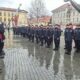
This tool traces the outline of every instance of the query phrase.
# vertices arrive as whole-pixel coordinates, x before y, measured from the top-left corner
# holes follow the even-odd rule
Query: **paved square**
[[[45,46],[41,47],[38,45],[29,41],[25,38],[26,39],[19,37],[21,36],[14,36],[16,37],[11,36],[7,36],[7,38],[5,42],[5,46],[4,50],[6,54],[4,60],[0,59],[0,80],[80,80],[80,54],[74,53],[74,48],[71,55],[72,56],[64,54],[64,52],[65,52],[63,48],[64,48],[64,45],[62,39],[61,42],[61,46],[60,50],[55,52],[55,51],[51,50],[54,48],[45,48]]]

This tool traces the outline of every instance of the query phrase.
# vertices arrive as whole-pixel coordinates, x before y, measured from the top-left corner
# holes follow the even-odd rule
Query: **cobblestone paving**
[[[64,44],[61,44],[61,47],[59,51],[54,52],[51,47],[50,49],[46,48],[44,47],[46,46],[40,47],[40,46],[30,42],[26,39],[20,38],[22,37],[19,37],[15,36],[17,37],[10,36],[7,35],[7,38],[5,42],[5,46],[4,50],[6,54],[4,60],[0,59],[0,80],[80,80],[80,54],[74,53],[74,49],[72,52],[71,56],[69,55],[64,54],[65,51],[63,50],[64,46]],[[64,41],[60,42],[63,43],[63,42]],[[9,37],[10,37],[10,40],[9,38]],[[7,43],[8,42],[10,43]],[[11,37],[13,38],[11,39],[12,38]]]

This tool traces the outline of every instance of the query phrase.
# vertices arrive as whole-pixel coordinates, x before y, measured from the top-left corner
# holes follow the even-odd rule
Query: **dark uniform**
[[[18,31],[18,35],[21,34],[24,38],[26,36],[25,32],[26,34],[26,28],[24,27],[20,27]]]
[[[30,28],[28,26],[26,29],[26,35],[29,40],[29,34]]]
[[[46,30],[47,30],[45,26],[43,29],[43,36],[44,40],[43,38],[44,41],[43,41],[46,46]]]
[[[35,31],[35,36],[36,42],[38,45],[39,41],[39,31],[38,26],[36,26]]]
[[[65,29],[64,34],[65,45],[64,49],[66,49],[66,43],[67,45],[65,33],[67,30],[69,25],[67,24]]]
[[[67,29],[66,28],[64,33],[66,44],[65,46],[67,51],[64,53],[69,54],[70,54],[72,49],[72,45],[73,35],[73,30],[71,26],[70,28],[71,25],[71,23]]]
[[[58,50],[60,46],[60,42],[61,30],[59,25],[56,25],[55,29],[54,27],[54,42],[55,46],[54,50]]]
[[[27,31],[28,34],[28,38],[30,42],[31,39],[31,31],[30,27],[28,27],[28,33]]]
[[[44,34],[43,28],[42,25],[39,29],[39,33],[40,45],[43,46],[44,37],[43,33]]]
[[[77,25],[77,28],[74,29],[74,36],[76,48],[76,52],[79,52],[80,50],[80,25]]]
[[[33,30],[35,29],[32,25],[31,30],[31,41],[34,42],[34,35],[35,31]]]
[[[47,27],[46,36],[46,40],[48,49],[50,47],[53,40],[53,32],[54,32],[52,28],[50,26],[48,29]]]

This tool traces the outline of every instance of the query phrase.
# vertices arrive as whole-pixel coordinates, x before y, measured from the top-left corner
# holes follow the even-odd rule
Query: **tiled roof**
[[[43,22],[47,23],[50,22],[51,16],[46,16],[44,17],[38,18],[38,22]],[[37,19],[35,18],[28,21],[31,23],[36,23],[37,21]]]
[[[9,11],[17,12],[16,11],[18,10],[13,8],[12,8],[0,7],[0,10]],[[20,12],[24,12],[29,13],[25,10],[20,10]]]

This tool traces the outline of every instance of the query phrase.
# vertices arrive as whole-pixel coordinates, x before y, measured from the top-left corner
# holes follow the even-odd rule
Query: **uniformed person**
[[[31,39],[31,31],[30,27],[32,26],[29,26],[28,29],[28,36],[29,42]]]
[[[67,45],[65,33],[64,31],[64,35],[65,45],[64,49],[66,49],[66,43]],[[66,31],[67,31],[69,24],[67,24],[65,30]]]
[[[76,28],[74,30],[74,36],[76,48],[76,52],[80,52],[80,24],[76,25]]]
[[[52,27],[48,26],[46,35],[47,35],[46,39],[47,38],[46,42],[47,40],[47,48],[50,48],[51,44],[53,40],[53,31]]]
[[[47,34],[47,26],[44,26],[43,30],[44,42],[43,40],[45,47],[47,43],[47,38],[46,40]]]
[[[39,31],[39,33],[40,45],[43,46],[44,37],[43,33],[44,35],[43,26],[44,25],[41,25]]]
[[[27,28],[26,33],[28,39],[28,41],[30,37],[29,36],[30,31],[29,33],[30,30],[30,24]]]
[[[60,42],[61,30],[60,25],[56,24],[54,30],[54,42],[55,46],[54,50],[58,50],[60,46]]]
[[[34,33],[35,33],[34,29],[35,29],[33,25],[31,28],[31,41],[34,42]]]
[[[76,48],[76,46],[75,35],[73,37],[74,44],[73,48],[77,49]],[[75,29],[77,25],[73,26],[73,30],[75,33]]]
[[[65,46],[66,48],[66,52],[65,53],[70,55],[71,54],[72,46],[73,34],[74,34],[73,31],[73,27],[72,29],[73,25],[70,23],[67,27],[67,28],[64,33],[65,40],[66,44]]]
[[[35,27],[35,36],[36,42],[38,45],[39,41],[39,28],[37,24]]]

